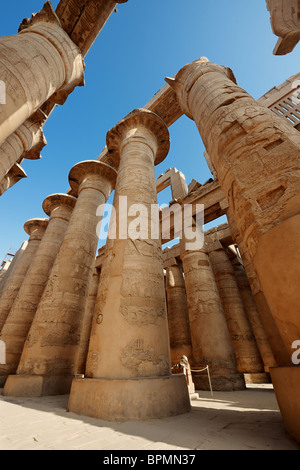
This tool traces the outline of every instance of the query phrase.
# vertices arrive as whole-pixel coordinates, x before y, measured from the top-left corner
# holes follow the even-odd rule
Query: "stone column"
[[[23,169],[19,164],[14,164],[10,169],[0,181],[0,196],[7,190],[12,187],[19,181],[22,179],[27,177],[26,173]]]
[[[230,210],[228,209],[226,213],[231,233],[234,241],[237,245],[254,298],[259,314],[259,320],[257,319],[261,324],[258,344],[264,343],[267,348],[267,342],[270,346],[274,359],[268,354],[269,358],[268,363],[273,366],[280,365],[288,365],[290,362],[290,355],[283,342],[265,297],[251,259],[246,246],[242,239]],[[261,336],[266,336],[264,341]]]
[[[243,303],[245,311],[255,338],[257,347],[260,353],[264,366],[264,370],[268,375],[270,367],[274,367],[277,365],[273,355],[264,330],[251,288],[244,268],[241,263],[238,262],[233,264],[234,272],[236,280]],[[262,374],[260,379],[258,374],[253,374],[253,381],[268,381],[266,374]]]
[[[24,230],[29,236],[28,244],[22,256],[13,273],[10,277],[7,283],[0,299],[0,331],[1,331],[17,295],[40,244],[41,240],[48,225],[48,219],[43,219],[39,218],[37,219],[29,219],[24,225]]]
[[[182,264],[180,261],[174,260],[171,265],[166,267],[166,292],[167,302],[168,320],[170,340],[171,356],[172,365],[179,364],[181,359],[185,354],[192,365],[193,362],[191,335],[189,321],[188,307],[185,287],[185,283],[182,268]]]
[[[28,270],[4,325],[0,335],[0,340],[4,341],[6,345],[6,365],[0,365],[0,385],[5,382],[7,375],[15,373],[17,369],[24,345],[27,336],[39,303],[46,285],[52,267],[60,247],[67,228],[74,207],[76,202],[76,198],[65,194],[55,194],[47,197],[43,203],[43,208],[45,212],[49,217],[49,223],[35,256]]]
[[[224,248],[223,248],[219,242],[214,244],[219,246],[213,246],[209,253],[209,259],[216,282],[231,338],[237,362],[237,368],[240,373],[249,374],[257,374],[264,373],[264,369],[263,365],[250,324],[245,311],[244,306],[236,280],[234,270],[231,262]]]
[[[78,354],[78,358],[76,364],[76,374],[80,374],[84,375],[85,371],[87,357],[93,317],[95,309],[96,301],[99,285],[100,273],[100,269],[95,267],[93,270],[92,277],[89,288],[88,300],[84,317],[80,340],[80,344]]]
[[[299,171],[300,133],[269,109],[260,104],[236,84],[232,71],[227,68],[211,63],[206,59],[201,59],[184,67],[176,76],[174,80],[168,78],[168,83],[175,88],[181,107],[188,116],[194,119],[218,176],[219,181],[227,199],[240,233],[252,260],[264,293],[286,348],[290,352],[293,343],[300,338],[300,318],[299,314],[300,290],[296,280],[300,278],[300,176]]]
[[[149,233],[151,214],[151,205],[157,205],[156,185],[154,167],[166,157],[169,149],[169,135],[166,125],[156,114],[145,110],[135,110],[108,132],[107,145],[110,153],[120,160],[114,203],[116,214],[116,239],[111,235],[107,242],[105,257],[103,264],[92,329],[86,371],[86,379],[73,381],[68,408],[72,412],[108,420],[138,420],[163,417],[188,411],[190,407],[188,392],[184,375],[171,376],[170,353],[161,247],[159,236],[152,240]],[[132,236],[130,229],[135,220],[131,211],[135,208],[140,214],[140,218],[143,229],[139,237]]]
[[[84,67],[81,52],[63,29],[57,16],[52,8],[50,2],[46,2],[42,10],[31,18],[23,21],[19,29],[19,34],[0,38],[0,76],[5,85],[5,104],[1,104],[0,123],[0,146],[5,139],[17,129],[49,98],[53,95],[56,103],[62,104],[73,89],[79,85],[83,85],[83,77]]]
[[[189,313],[194,362],[194,368],[203,368],[209,366],[213,390],[241,390],[245,388],[245,384],[243,375],[238,373],[236,361],[232,344],[217,288],[206,250],[204,249],[197,251],[182,251],[181,255],[185,277],[185,281]],[[208,390],[210,389],[207,375],[197,373],[193,375],[196,390]]]
[[[8,169],[11,169],[24,158],[35,160],[40,158],[40,152],[47,142],[44,136],[42,128],[45,120],[45,116],[39,109],[36,113],[28,119],[14,132],[7,137],[0,147],[0,181],[7,176]],[[0,189],[0,193],[1,195],[4,191]]]
[[[72,379],[75,373],[81,334],[88,296],[89,288],[98,240],[96,228],[99,221],[97,211],[99,206],[104,205],[110,194],[116,179],[116,171],[106,164],[93,160],[79,163],[72,168],[69,175],[69,181],[74,193],[78,192],[78,198],[62,243],[50,274],[49,279],[38,307],[24,347],[17,371],[17,375],[12,375],[8,377],[3,393],[7,395],[18,396],[37,396],[63,394],[69,392]]]

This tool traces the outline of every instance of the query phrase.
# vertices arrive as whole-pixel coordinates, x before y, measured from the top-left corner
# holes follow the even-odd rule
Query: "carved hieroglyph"
[[[186,66],[172,79],[167,80],[175,89],[182,108],[188,116],[194,119],[217,174],[235,220],[259,278],[262,288],[283,340],[288,351],[295,340],[300,337],[300,326],[298,306],[300,302],[300,290],[294,280],[300,278],[300,242],[299,238],[300,216],[299,212],[300,202],[300,133],[273,112],[259,104],[244,90],[237,85],[232,71],[227,68],[211,63],[206,59],[200,59]]]
[[[33,260],[28,270],[4,325],[0,335],[0,340],[4,341],[6,345],[6,364],[0,366],[0,376],[5,377],[5,375],[16,373],[24,344],[38,305],[44,290],[52,267],[65,233],[74,207],[76,202],[76,198],[65,194],[55,194],[47,197],[43,203],[43,208],[45,212],[49,217],[49,223]]]
[[[62,243],[52,269],[45,289],[37,310],[24,347],[17,371],[17,375],[8,377],[4,391],[6,395],[36,395],[68,393],[72,378],[76,371],[81,332],[82,328],[98,240],[96,229],[99,219],[97,212],[98,206],[106,202],[114,186],[117,173],[109,166],[96,161],[87,161],[76,164],[70,171],[69,180],[74,191],[79,195]]]

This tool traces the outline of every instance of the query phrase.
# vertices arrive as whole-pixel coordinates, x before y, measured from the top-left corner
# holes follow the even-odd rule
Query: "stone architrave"
[[[24,225],[25,232],[29,235],[28,244],[22,256],[13,273],[10,277],[2,293],[0,300],[0,331],[1,331],[21,286],[38,249],[43,236],[48,225],[48,219],[38,218],[28,220]]]
[[[73,210],[76,203],[76,198],[65,194],[54,194],[49,196],[44,200],[43,205],[44,212],[49,216],[49,223],[33,260],[28,270],[4,325],[0,334],[0,338],[6,345],[6,361],[5,365],[0,365],[0,383],[4,383],[7,376],[16,372],[25,342],[27,336],[40,300],[46,285],[52,266],[58,253],[70,219]]]
[[[91,334],[85,379],[74,379],[71,389],[68,408],[72,412],[108,420],[140,420],[180,414],[190,410],[189,396],[184,374],[171,375],[170,352],[160,236],[150,238],[151,205],[157,206],[157,201],[154,165],[160,163],[167,155],[169,148],[169,135],[166,125],[157,115],[147,110],[140,109],[134,111],[116,125],[107,135],[107,146],[111,154],[120,161],[114,201],[116,216],[116,238],[109,235],[103,264]],[[136,220],[131,211],[135,208],[143,212],[140,217],[143,221],[144,232],[137,237],[131,236],[130,227]],[[126,200],[127,208],[122,207]],[[144,228],[148,220],[148,229]]]
[[[232,264],[226,252],[220,242],[213,244],[209,254],[209,259],[213,271],[226,320],[237,362],[237,368],[240,373],[249,374],[260,374],[264,373],[264,368],[251,326],[245,311],[241,295],[236,281],[235,274]]]
[[[175,89],[182,109],[195,122],[218,175],[218,179],[227,199],[235,221],[258,276],[261,286],[287,351],[291,351],[292,343],[300,338],[300,319],[299,314],[300,290],[295,279],[300,279],[300,158],[300,133],[281,118],[252,98],[247,92],[237,85],[233,74],[230,69],[212,63],[203,58],[185,66],[173,79],[167,79],[168,83]]]
[[[63,28],[49,1],[47,1],[42,10],[31,18],[23,21],[17,35],[9,36],[0,38],[0,74],[1,80],[5,85],[5,104],[1,104],[0,123],[0,146],[7,137],[15,131],[53,95],[56,103],[62,104],[76,86],[84,85],[84,65],[80,49],[74,44]]]
[[[182,356],[186,356],[191,364],[193,361],[192,348],[187,299],[185,288],[185,283],[182,268],[182,263],[175,259],[169,266],[165,267],[166,271],[166,292],[169,330],[171,358],[172,365],[178,365]]]
[[[117,174],[115,170],[103,163],[92,160],[78,163],[70,170],[69,181],[74,192],[79,195],[58,254],[56,258],[45,289],[38,307],[23,349],[16,375],[12,375],[7,378],[3,394],[13,396],[35,396],[65,394],[69,392],[72,380],[76,372],[76,366],[84,317],[88,298],[89,288],[97,247],[98,239],[96,227],[99,222],[98,210],[99,206],[104,206],[114,186]]]
[[[237,372],[237,365],[231,340],[223,309],[210,263],[208,255],[205,248],[201,250],[195,251],[182,251],[181,255],[184,272],[190,322],[190,328],[192,341],[194,362],[193,369],[209,367],[212,386],[213,390],[225,391],[234,390],[241,390],[245,389],[245,383],[243,374]],[[193,376],[196,390],[210,390],[210,385],[207,375],[196,372]]]

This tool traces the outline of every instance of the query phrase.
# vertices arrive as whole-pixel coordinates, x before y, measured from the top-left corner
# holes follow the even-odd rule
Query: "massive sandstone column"
[[[25,277],[37,251],[48,224],[48,219],[29,219],[24,225],[25,232],[29,235],[28,244],[22,256],[13,273],[10,277],[3,291],[0,301],[0,331],[1,331]]]
[[[0,78],[5,84],[5,98],[6,103],[1,105],[0,122],[0,146],[6,138],[22,125],[46,100],[55,94],[55,102],[59,104],[63,103],[71,91],[78,85],[83,85],[83,78],[84,66],[80,50],[72,41],[63,29],[57,16],[52,8],[50,2],[46,2],[42,10],[29,20],[24,20],[19,29],[19,34],[0,38]]]
[[[12,169],[14,165],[21,162],[25,158],[34,160],[41,158],[40,152],[46,144],[46,140],[43,133],[43,126],[45,119],[45,115],[39,110],[23,123],[18,129],[7,137],[0,147],[0,181],[7,176],[8,171]],[[0,195],[8,188],[0,189]],[[8,187],[12,187],[11,183]]]
[[[181,254],[187,294],[194,362],[194,367],[200,368],[204,368],[208,365],[210,371],[213,390],[240,390],[245,388],[245,384],[243,375],[237,372],[236,361],[232,344],[217,288],[207,253],[205,247],[201,250],[195,251],[184,251],[183,248]],[[196,390],[209,390],[209,383],[207,375],[198,373],[193,376]]]
[[[4,383],[8,374],[14,374],[17,369],[27,335],[31,325],[40,300],[46,285],[52,267],[66,231],[72,212],[76,202],[76,198],[65,194],[55,194],[47,197],[43,203],[43,208],[45,212],[49,217],[49,223],[35,256],[29,268],[0,334],[0,340],[4,341],[6,346],[6,365],[0,365],[0,384]]]
[[[277,365],[288,365],[290,362],[290,354],[283,342],[263,292],[258,278],[254,268],[253,263],[250,257],[246,246],[240,234],[230,210],[227,210],[226,214],[233,239],[237,245],[254,298],[259,314],[259,318],[256,318],[256,322],[257,327],[255,331],[258,333],[257,342],[260,345],[265,344],[264,349],[269,349],[268,344],[270,345],[272,353],[271,352],[267,353],[268,360],[264,354],[261,356],[266,358],[266,363],[273,367]]]
[[[166,157],[169,149],[169,135],[166,125],[156,114],[145,110],[135,110],[115,126],[107,135],[107,145],[110,153],[120,160],[114,203],[116,214],[116,240],[111,235],[108,240],[102,270],[93,322],[86,369],[86,379],[73,380],[68,409],[77,413],[109,420],[138,420],[163,417],[188,411],[190,407],[188,392],[184,374],[171,376],[169,340],[164,285],[161,245],[159,235],[154,239],[150,239],[151,205],[157,205],[156,185],[154,167]],[[143,229],[140,237],[132,236],[131,229],[137,219],[133,212],[141,210],[140,218]],[[123,206],[127,203],[128,211]]]
[[[286,348],[290,350],[294,341],[300,339],[300,319],[299,315],[300,291],[296,280],[300,278],[300,162],[300,134],[272,111],[257,103],[252,97],[236,84],[233,74],[229,69],[209,62],[205,59],[201,59],[184,67],[176,76],[174,80],[166,79],[175,89],[182,108],[188,116],[194,119],[218,176],[236,223],[252,260],[264,293]]]
[[[179,364],[182,356],[184,355],[188,357],[190,364],[193,364],[193,359],[191,337],[189,319],[187,299],[185,287],[185,283],[182,268],[182,262],[175,260],[170,265],[166,267],[166,292],[167,302],[168,320],[170,340],[171,358],[172,364]]]
[[[89,289],[88,299],[84,316],[82,329],[80,339],[80,343],[78,353],[78,357],[76,363],[76,369],[75,373],[84,375],[85,371],[86,362],[88,353],[89,341],[96,302],[99,285],[100,273],[100,269],[94,267],[90,284]]]
[[[116,179],[116,171],[107,165],[93,160],[78,163],[70,171],[69,180],[74,193],[78,193],[78,198],[62,243],[52,269],[45,289],[37,310],[26,341],[16,374],[8,377],[4,390],[4,395],[27,396],[36,396],[69,393],[72,378],[76,372],[80,339],[88,296],[89,288],[98,240],[96,228],[99,221],[97,214],[98,207],[104,204],[110,195]]]
[[[253,332],[260,355],[264,365],[264,369],[267,374],[269,371],[270,367],[274,367],[277,365],[265,333],[249,282],[244,267],[240,262],[233,263],[234,272],[236,280],[243,303],[245,311]],[[267,377],[264,377],[265,373],[261,375],[261,380],[266,380]],[[260,380],[259,375],[256,380]],[[255,381],[255,376],[253,378]]]
[[[213,246],[209,253],[209,259],[216,282],[227,323],[233,346],[237,363],[237,368],[240,373],[249,374],[259,374],[264,372],[263,365],[250,324],[245,311],[244,306],[236,280],[234,270],[231,262],[223,246],[219,242]]]

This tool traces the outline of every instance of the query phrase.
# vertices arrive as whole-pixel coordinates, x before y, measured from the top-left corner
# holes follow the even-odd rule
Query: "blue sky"
[[[86,57],[85,87],[77,88],[64,105],[55,109],[44,127],[44,132],[48,143],[42,152],[42,159],[37,161],[24,160],[22,165],[28,176],[0,197],[1,230],[0,235],[0,263],[8,250],[15,252],[27,237],[22,227],[27,219],[46,216],[42,209],[42,202],[50,194],[68,191],[68,174],[73,165],[82,160],[97,158],[104,146],[107,131],[134,108],[144,106],[165,83],[164,76],[174,76],[182,66],[204,55],[212,61],[232,68],[239,84],[256,99],[275,85],[279,85],[292,75],[299,72],[299,45],[291,54],[282,57],[274,56],[272,52],[277,40],[271,29],[268,12],[264,0],[208,0],[129,0],[127,4],[118,5],[118,11],[111,16]],[[157,176],[170,167],[175,167],[184,173],[188,184],[194,179],[202,183],[211,177],[203,155],[204,149],[201,139],[194,123],[185,116],[170,127],[171,146],[169,154],[165,161],[156,168]],[[22,19],[41,9],[44,0],[16,0],[2,4],[0,20],[1,36],[16,34]],[[171,195],[167,190],[160,195],[160,202],[168,203]],[[56,9],[58,0],[51,2]]]

